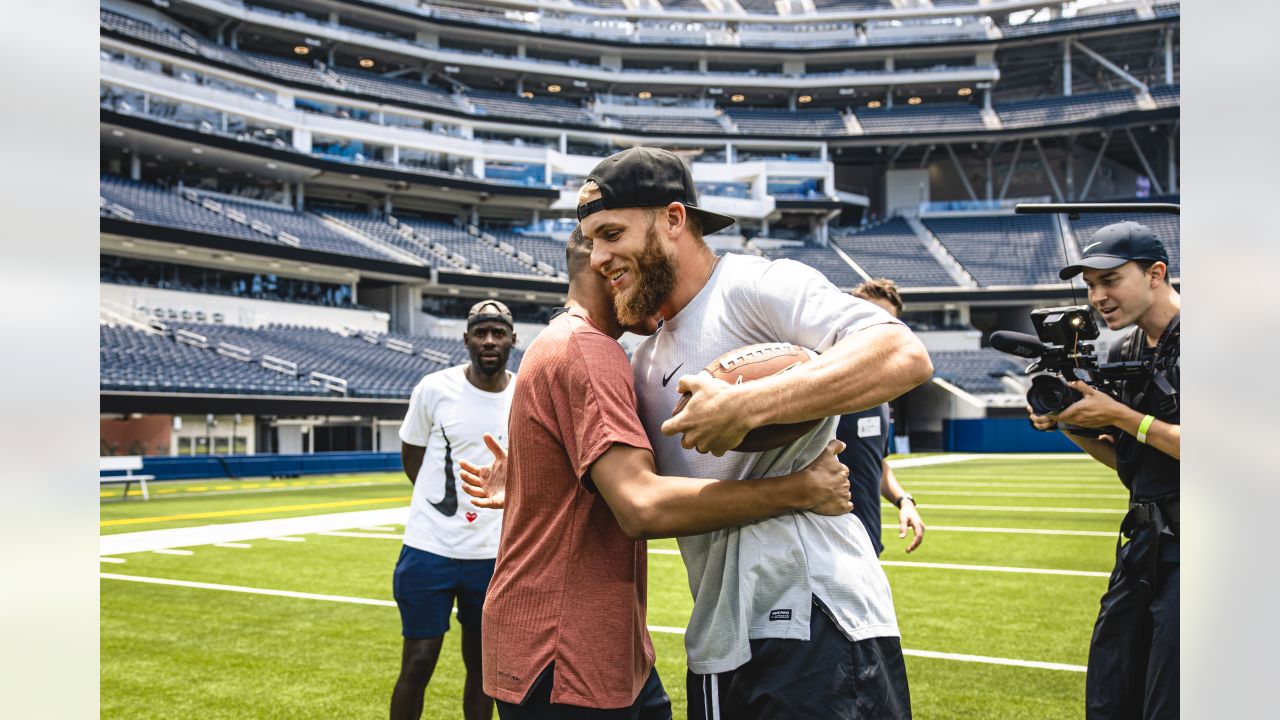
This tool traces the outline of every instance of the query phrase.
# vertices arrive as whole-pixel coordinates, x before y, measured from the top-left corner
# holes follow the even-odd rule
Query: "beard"
[[[676,279],[676,270],[674,260],[662,247],[660,237],[654,226],[650,225],[642,253],[636,258],[633,270],[635,277],[631,287],[617,292],[614,297],[616,315],[619,323],[624,326],[635,326],[640,325],[656,314],[663,301],[672,293]]]

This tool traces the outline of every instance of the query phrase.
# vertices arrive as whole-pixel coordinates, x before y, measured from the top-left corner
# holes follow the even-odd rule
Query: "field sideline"
[[[395,474],[153,484],[151,502],[105,498],[101,505],[101,704],[103,717],[384,717],[399,658],[399,621],[391,596],[391,578],[410,486]],[[1088,639],[1112,558],[1115,533],[1127,498],[1111,471],[1085,458],[1068,456],[915,456],[895,461],[898,477],[920,501],[929,530],[922,548],[908,557],[896,535],[896,510],[884,505],[885,570],[891,581],[907,658],[915,716],[921,718],[1074,718],[1080,716]],[[679,719],[685,715],[683,631],[692,603],[674,540],[651,541],[649,619],[660,670]],[[458,718],[462,679],[456,632],[450,632],[427,698],[425,718]]]

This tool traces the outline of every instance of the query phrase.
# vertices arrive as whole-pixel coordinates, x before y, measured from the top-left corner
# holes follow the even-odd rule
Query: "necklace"
[[[705,282],[709,282],[722,256],[716,255]]]

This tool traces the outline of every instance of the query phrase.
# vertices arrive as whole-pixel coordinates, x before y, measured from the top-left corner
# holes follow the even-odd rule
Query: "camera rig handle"
[[[1019,203],[1015,205],[1015,214],[1042,214],[1067,213],[1074,219],[1078,218],[1080,213],[1155,213],[1180,215],[1180,205],[1173,203]]]

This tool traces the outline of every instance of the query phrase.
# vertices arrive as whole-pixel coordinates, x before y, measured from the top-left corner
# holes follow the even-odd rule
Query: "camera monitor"
[[[1096,339],[1099,335],[1099,329],[1088,305],[1071,306],[1039,309],[1031,312],[1030,317],[1040,340],[1046,344],[1057,346],[1074,346],[1077,342]]]

